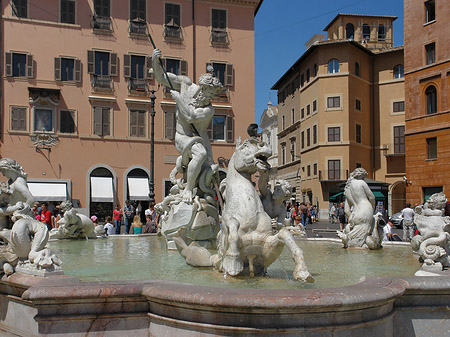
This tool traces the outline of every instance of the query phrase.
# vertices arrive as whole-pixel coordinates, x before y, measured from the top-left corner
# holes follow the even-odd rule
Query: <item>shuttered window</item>
[[[399,154],[404,154],[405,152],[405,138],[404,136],[405,126],[395,126],[394,129],[394,153]]]
[[[212,22],[211,24],[213,29],[226,29],[227,25],[227,21],[226,14],[227,14],[226,10],[218,9],[212,9],[212,13],[211,11],[212,17]]]
[[[75,1],[73,0],[60,0],[60,21],[63,23],[75,24]]]
[[[75,111],[64,110],[60,110],[60,124],[59,131],[62,133],[72,134],[75,133],[76,128],[75,119]]]
[[[21,18],[27,18],[27,12],[28,7],[27,6],[27,1],[29,0],[12,0],[11,2],[12,12],[14,16]]]
[[[96,75],[109,76],[107,75],[114,76],[118,76],[118,67],[117,63],[118,61],[117,54],[108,52],[88,50],[87,52],[88,66],[88,73]]]
[[[172,25],[176,27],[180,27],[180,7],[182,7],[178,4],[166,3],[165,6],[165,24],[168,25],[168,24]]]
[[[336,108],[340,107],[340,97],[338,96],[336,97],[328,97],[327,100],[327,107],[330,108]]]
[[[356,141],[357,143],[361,143],[362,141],[362,129],[360,124],[356,124]]]
[[[26,131],[26,122],[27,108],[25,107],[20,107],[12,106],[10,112],[10,130],[17,131]]]
[[[340,127],[329,127],[328,130],[328,140],[329,142],[340,141]]]
[[[147,112],[144,110],[130,110],[130,136],[133,137],[146,137],[146,132],[147,128],[146,117]]]
[[[331,180],[339,180],[340,178],[340,160],[328,160],[328,179]]]
[[[94,107],[93,110],[93,131],[94,135],[105,136],[110,135],[111,131],[110,114],[110,110],[112,110],[108,107]]]
[[[15,53],[5,52],[5,72],[6,76],[20,77],[24,77],[33,78],[34,74],[33,67],[33,57],[31,54],[21,53]]]
[[[404,101],[397,101],[399,102],[394,102],[393,105],[393,112],[404,112],[405,110],[405,108]]]
[[[175,118],[176,115],[174,111],[167,111],[164,113],[165,133],[165,138],[172,140],[174,140],[175,136],[176,116]]]
[[[212,62],[214,63],[207,63],[205,67],[212,66],[214,70],[214,74],[220,81],[220,82],[226,86],[233,86],[233,66],[232,64],[222,63],[216,63]]]
[[[102,17],[110,17],[110,0],[94,0],[94,7],[95,15]]]
[[[131,0],[130,3],[130,20],[135,20],[146,21],[146,0]]]

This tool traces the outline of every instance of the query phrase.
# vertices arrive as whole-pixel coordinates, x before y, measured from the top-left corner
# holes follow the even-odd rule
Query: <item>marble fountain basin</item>
[[[66,274],[44,278],[16,273],[9,277],[3,276],[0,282],[0,336],[293,336],[444,336],[450,331],[450,277],[417,277],[412,275],[420,266],[409,246],[389,246],[380,251],[343,250],[341,243],[332,242],[299,241],[299,245],[304,251],[309,270],[316,279],[316,284],[306,284],[292,280],[293,263],[287,251],[269,268],[267,277],[243,278],[229,278],[208,269],[195,269],[186,265],[177,252],[166,252],[164,240],[157,237],[137,237],[119,236],[101,240],[52,242],[48,245],[63,259],[63,268]]]

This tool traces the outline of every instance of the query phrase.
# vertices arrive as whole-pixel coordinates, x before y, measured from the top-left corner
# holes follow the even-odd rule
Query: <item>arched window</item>
[[[363,27],[363,39],[369,41],[370,39],[370,26],[367,24],[363,24],[362,29]]]
[[[425,92],[426,98],[426,106],[427,114],[432,114],[437,112],[437,91],[435,87],[435,86],[432,85],[428,87]]]
[[[403,78],[404,76],[404,66],[400,64],[394,67],[394,79]]]
[[[355,74],[356,76],[360,76],[360,67],[358,62],[355,62]]]
[[[385,41],[386,35],[385,30],[385,26],[383,24],[379,24],[378,29],[378,41]]]
[[[354,28],[353,24],[349,23],[347,23],[346,26],[346,39],[354,39]]]
[[[331,59],[328,63],[328,73],[338,73],[339,71],[339,61],[336,59]]]

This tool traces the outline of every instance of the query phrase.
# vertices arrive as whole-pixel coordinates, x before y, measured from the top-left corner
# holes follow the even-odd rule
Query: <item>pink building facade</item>
[[[31,190],[37,200],[56,203],[69,198],[85,214],[108,215],[115,204],[123,205],[126,198],[140,202],[143,209],[148,203],[148,179],[150,175],[150,90],[156,90],[155,119],[155,198],[157,203],[167,194],[170,187],[169,176],[178,155],[173,142],[174,132],[175,103],[164,88],[160,88],[152,75],[151,62],[152,45],[148,33],[162,51],[164,62],[169,71],[186,75],[196,81],[208,64],[212,64],[217,75],[226,86],[226,91],[214,100],[215,113],[210,133],[215,159],[225,171],[227,161],[232,155],[237,137],[246,137],[246,128],[254,119],[254,17],[262,1],[227,1],[87,0],[14,0],[2,2],[1,33],[2,80],[1,89],[1,156],[13,158],[25,168]]]

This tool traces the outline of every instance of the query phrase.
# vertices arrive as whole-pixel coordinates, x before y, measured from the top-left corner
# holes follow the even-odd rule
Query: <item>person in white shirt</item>
[[[111,222],[111,217],[109,216],[107,216],[105,220],[106,222],[104,226],[104,228],[105,234],[110,235],[115,234],[115,228],[113,224]]]
[[[411,207],[411,204],[408,203],[401,213],[401,217],[403,218],[403,241],[411,241],[411,240],[414,235],[413,221],[414,217],[414,211]]]
[[[394,225],[390,218],[387,223],[383,228],[383,241],[401,241],[400,237],[395,233],[392,232],[392,227],[393,229]]]

